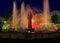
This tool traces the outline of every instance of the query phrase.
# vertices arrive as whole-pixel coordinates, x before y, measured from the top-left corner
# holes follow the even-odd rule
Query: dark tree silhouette
[[[54,15],[50,18],[52,18],[52,22],[57,23],[58,23],[58,15]]]
[[[5,16],[5,20],[8,20],[12,15],[12,10],[8,10],[10,11],[6,11]]]
[[[58,23],[59,17],[59,11],[54,11],[52,12],[51,13],[51,19],[53,23]]]

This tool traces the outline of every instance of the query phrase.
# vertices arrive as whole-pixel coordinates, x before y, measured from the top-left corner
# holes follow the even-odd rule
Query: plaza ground
[[[44,33],[38,32],[34,33],[22,32],[0,32],[0,38],[4,38],[17,39],[42,39],[53,38],[60,37],[60,32],[44,32],[46,33],[42,32]]]

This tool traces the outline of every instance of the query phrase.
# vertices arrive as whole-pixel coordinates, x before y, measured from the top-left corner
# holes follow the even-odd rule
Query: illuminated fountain
[[[44,24],[46,26],[46,25],[51,25],[49,24],[50,23],[50,18],[49,15],[51,14],[49,13],[49,3],[48,3],[48,0],[44,0],[44,4],[43,5],[44,5],[44,8],[43,8],[43,15],[42,16],[43,16],[42,19]],[[48,23],[48,24],[47,24]]]
[[[16,29],[17,27],[18,29],[18,15],[16,6],[16,2],[14,0],[13,5],[13,13],[12,18],[13,16],[12,23]]]
[[[49,10],[49,3],[48,3],[48,0],[44,0],[43,4],[44,6],[43,6],[42,25],[40,26],[45,27],[45,30],[51,30],[52,29],[52,31],[55,31],[54,27],[52,26],[52,23],[50,19],[50,10]],[[44,28],[42,28],[43,30]],[[50,27],[48,28],[48,27]],[[49,29],[50,28],[50,29]]]
[[[52,23],[50,19],[50,15],[49,6],[48,0],[43,0],[43,13],[37,14],[33,16],[37,16],[31,19],[33,19],[32,22],[33,26],[31,26],[35,28],[35,26],[37,30],[39,28],[41,30],[53,31],[54,33],[55,29],[53,25],[52,24]],[[35,20],[34,21],[34,19],[35,19]],[[34,24],[34,22],[35,22],[35,23]]]
[[[34,28],[37,29],[39,27],[40,30],[44,30],[45,27],[46,30],[49,30],[50,27],[50,30],[52,29],[53,31],[56,31],[53,29],[54,27],[52,26],[52,23],[50,19],[49,3],[48,3],[48,0],[45,0],[43,1],[43,12],[38,14],[33,12],[33,9],[31,9],[29,5],[27,5],[27,7],[25,7],[24,2],[22,2],[22,4],[21,4],[21,11],[19,12],[19,15],[18,15],[17,8],[16,8],[16,2],[13,2],[13,20],[12,20],[13,22],[12,22],[14,26],[17,29],[17,28],[23,28],[24,30],[25,28]],[[38,11],[38,8],[37,11]],[[49,28],[48,27],[49,27]]]
[[[45,27],[43,26],[47,27],[49,25],[50,25],[51,20],[50,22],[49,11],[49,7],[48,0],[44,0],[43,4],[44,6],[43,5],[43,10],[42,21],[42,26]]]
[[[28,28],[28,24],[27,15],[25,7],[24,2],[22,2],[21,7],[20,20],[21,18],[20,27],[23,28]]]
[[[22,2],[21,6],[21,10],[19,14],[18,15],[18,11],[16,7],[16,2],[14,0],[13,5],[13,13],[12,18],[13,16],[12,24],[13,24],[15,28],[28,28],[28,24],[27,15],[26,11],[27,12],[25,8],[24,2]]]

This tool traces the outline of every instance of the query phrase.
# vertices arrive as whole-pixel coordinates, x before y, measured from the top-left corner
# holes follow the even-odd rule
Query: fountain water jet
[[[44,29],[47,30],[48,26],[52,25],[50,24],[50,18],[49,18],[49,3],[48,3],[48,0],[45,0],[43,1],[43,15],[42,15],[42,19],[41,20],[42,20],[42,24],[41,27],[42,27],[42,29]],[[46,27],[44,28],[44,27]],[[46,29],[45,28],[46,28]]]
[[[52,31],[56,31],[50,26],[52,26],[50,18],[49,6],[48,0],[44,0],[43,5],[43,10],[42,21],[42,25],[43,23],[42,27],[46,27],[41,29],[49,30],[52,29]],[[48,28],[49,26],[50,28],[51,29]]]
[[[27,19],[26,9],[25,8],[24,2],[22,2],[22,4],[21,4],[21,12],[20,15],[21,16],[20,19],[21,19],[20,26],[22,26],[22,28],[24,27],[24,28],[27,28],[29,26],[27,24],[28,23],[28,20]],[[23,25],[23,26],[22,25]]]
[[[13,20],[12,18],[12,23],[16,29],[17,27],[18,29],[18,17],[17,13],[16,2],[14,0],[13,5],[13,16],[12,14]]]
[[[44,28],[41,27],[45,27],[45,28],[48,28],[48,25],[50,27],[52,26],[51,21],[50,21],[50,15],[49,15],[51,13],[49,12],[49,4],[48,4],[48,0],[44,0],[44,2],[43,2],[44,4],[43,4],[44,6],[43,6],[43,13],[41,13],[42,15],[41,16],[38,16],[39,18],[38,18],[38,21],[41,21],[39,23],[37,22],[37,18],[34,18],[35,14],[32,9],[30,8],[30,6],[27,6],[25,10],[25,5],[24,5],[24,2],[23,1],[21,5],[20,17],[18,17],[18,15],[17,15],[18,13],[17,13],[17,9],[16,9],[16,2],[13,3],[13,25],[16,26],[16,29],[19,26],[21,28],[25,29],[25,28],[32,28],[33,27],[33,28],[37,28],[38,27],[38,25],[40,26],[39,28],[44,29]],[[36,21],[34,20],[35,21],[35,23],[32,21],[32,19],[36,19]],[[34,26],[31,27],[32,23]],[[28,15],[29,15],[29,18]],[[31,16],[31,15],[33,15]],[[31,22],[29,23],[29,22]],[[37,24],[39,24],[37,25]],[[40,25],[40,24],[42,24]],[[40,13],[39,13],[40,14]],[[37,15],[38,15],[38,14]],[[33,17],[32,16],[33,16]],[[31,18],[31,19],[30,19]],[[41,19],[41,20],[40,19]],[[37,23],[36,22],[37,22]],[[36,25],[36,26],[35,26]]]

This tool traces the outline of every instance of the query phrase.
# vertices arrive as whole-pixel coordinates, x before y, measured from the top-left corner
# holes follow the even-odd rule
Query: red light
[[[52,26],[51,25],[52,32],[55,32],[56,31],[54,27]]]
[[[37,25],[37,24],[32,18],[32,28],[36,29]]]
[[[14,25],[12,24],[11,23],[11,28],[14,29]]]

